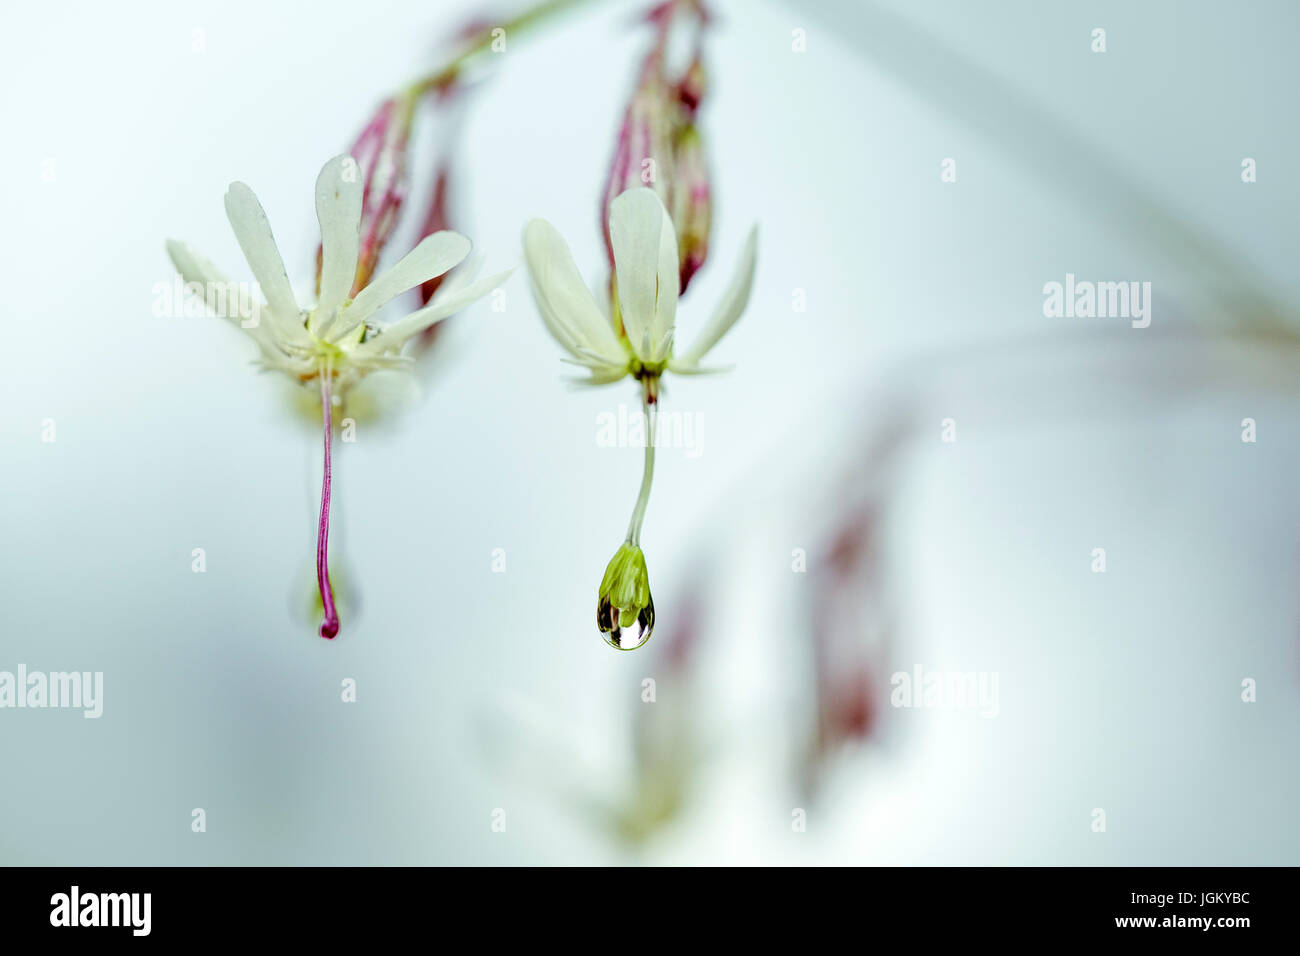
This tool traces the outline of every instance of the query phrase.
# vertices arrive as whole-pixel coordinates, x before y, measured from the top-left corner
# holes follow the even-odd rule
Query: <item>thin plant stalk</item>
[[[327,363],[320,373],[324,445],[324,461],[317,548],[316,569],[324,616],[319,631],[321,637],[331,639],[339,632],[339,621],[330,580],[328,562],[329,523],[331,499],[332,420],[332,370]]]
[[[444,88],[455,82],[464,66],[476,55],[490,48],[497,36],[496,30],[501,29],[507,38],[570,8],[578,6],[591,0],[544,0],[503,23],[478,31],[462,51],[443,67],[417,80],[407,88],[406,93],[418,98],[427,93]]]
[[[643,476],[638,496],[629,525],[626,539],[628,543],[639,547],[639,536],[644,519],[653,479],[655,452],[655,437],[658,404],[649,399],[649,387],[643,390],[643,409],[647,422],[647,432]]]

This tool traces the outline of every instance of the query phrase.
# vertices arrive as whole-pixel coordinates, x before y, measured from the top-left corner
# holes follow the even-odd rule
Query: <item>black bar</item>
[[[792,873],[753,870],[610,873],[579,870],[542,874],[527,869],[311,868],[42,868],[1,870],[0,919],[7,942],[38,937],[52,942],[73,935],[80,944],[132,939],[253,941],[263,932],[303,943],[337,943],[349,937],[373,940],[376,930],[421,929],[427,942],[485,910],[497,916],[476,926],[489,939],[510,928],[549,926],[561,939],[580,926],[592,930],[610,920],[632,919],[635,937],[696,917],[725,927],[737,937],[770,932],[777,924],[809,941],[842,931],[862,945],[900,933],[925,941],[1130,939],[1138,943],[1178,947],[1203,940],[1229,946],[1240,941],[1292,937],[1293,868],[914,868]],[[74,885],[79,903],[77,922],[117,918],[118,926],[69,925]],[[148,934],[144,930],[144,894],[148,894]],[[620,882],[627,890],[610,894]]]

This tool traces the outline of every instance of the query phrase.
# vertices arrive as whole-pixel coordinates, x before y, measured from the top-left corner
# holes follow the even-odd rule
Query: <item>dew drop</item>
[[[601,601],[598,607],[597,619],[598,627],[606,643],[616,649],[628,651],[638,649],[647,642],[653,632],[655,617],[653,598],[639,613],[633,624],[625,628],[620,626],[618,610],[614,609],[607,598]]]

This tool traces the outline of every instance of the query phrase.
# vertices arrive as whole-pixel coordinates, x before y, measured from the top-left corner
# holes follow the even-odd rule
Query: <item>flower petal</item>
[[[476,279],[481,271],[484,257],[481,252],[474,252],[442,279],[432,296],[424,305],[433,305],[443,297],[451,295],[466,287]]]
[[[166,240],[166,251],[186,284],[196,283],[202,287],[205,304],[210,304],[215,296],[226,305],[223,310],[209,309],[239,326],[260,342],[269,342],[267,327],[258,321],[259,315],[254,311],[251,316],[240,314],[242,306],[250,305],[257,310],[261,302],[249,302],[243,290],[204,257],[186,244],[177,240]]]
[[[755,271],[757,247],[757,225],[751,228],[744,246],[739,263],[729,286],[711,318],[689,349],[676,359],[684,367],[694,365],[722,338],[743,312],[749,300]]]
[[[450,230],[430,234],[405,256],[358,293],[356,297],[340,314],[337,333],[332,333],[332,337],[341,337],[366,320],[396,296],[432,278],[442,275],[462,262],[470,252],[471,242],[465,237]]]
[[[359,244],[359,231],[364,185],[360,168],[351,156],[345,154],[332,158],[322,169],[316,182],[316,206],[322,241],[322,262],[319,299],[316,311],[320,321],[328,323],[350,294],[355,279]]]
[[[238,242],[269,306],[276,329],[290,343],[302,343],[310,340],[300,322],[300,312],[292,291],[279,250],[275,242],[267,216],[252,190],[240,181],[230,185],[225,197],[227,215]]]
[[[581,386],[597,386],[609,384],[622,380],[628,373],[626,365],[618,367],[608,366],[596,366],[576,360],[568,359],[561,359],[561,361],[580,366],[588,370],[590,374],[585,377],[569,377],[565,380],[571,384]]]
[[[616,269],[618,302],[629,341],[641,361],[661,361],[666,355],[666,339],[674,324],[680,279],[675,232],[671,220],[658,195],[650,188],[638,187],[624,192],[611,203],[609,224]]]
[[[685,375],[711,375],[729,372],[735,368],[734,364],[719,366],[701,366],[693,360],[686,360],[675,358],[670,358],[667,364],[667,369],[674,374]]]
[[[524,246],[535,301],[544,322],[551,334],[571,353],[577,355],[580,348],[599,354],[610,366],[627,366],[627,355],[609,322],[601,312],[581,276],[567,244],[557,230],[545,220],[533,219],[525,229]]]
[[[198,283],[205,287],[216,284],[224,285],[230,282],[229,278],[204,257],[185,243],[178,240],[170,239],[164,244],[169,257],[185,283]]]
[[[408,339],[441,320],[459,311],[501,285],[514,272],[513,268],[479,280],[415,312],[380,330],[378,335],[364,343],[359,349],[366,351],[380,351],[399,348]]]

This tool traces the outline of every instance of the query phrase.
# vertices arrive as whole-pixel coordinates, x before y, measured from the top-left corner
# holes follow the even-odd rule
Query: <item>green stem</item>
[[[413,82],[405,92],[415,98],[452,83],[467,63],[477,55],[490,47],[494,40],[493,31],[499,28],[505,31],[506,36],[524,31],[556,14],[590,0],[544,0],[503,23],[486,28],[473,37],[459,54],[440,69]]]
[[[643,388],[643,411],[647,419],[646,446],[641,486],[628,529],[626,541],[639,548],[639,537],[647,506],[653,479],[655,451],[655,432],[657,416],[657,401],[652,403],[649,398],[650,390],[649,379],[645,379],[647,384]]]

